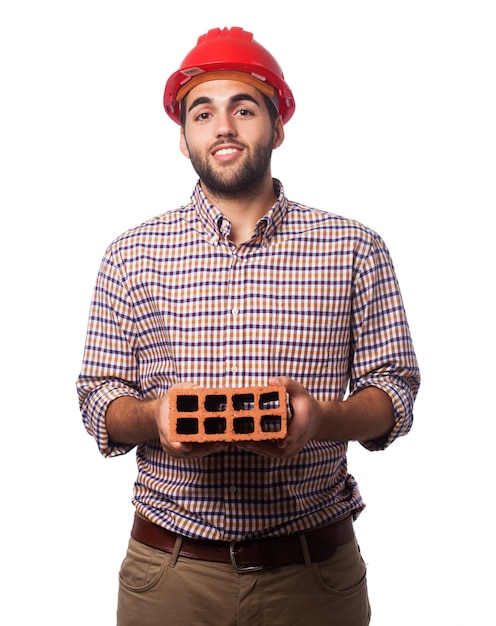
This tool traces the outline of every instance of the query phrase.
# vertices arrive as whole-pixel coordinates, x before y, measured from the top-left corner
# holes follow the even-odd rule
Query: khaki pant
[[[365,626],[369,624],[370,614],[366,581],[366,569],[355,540],[339,547],[330,560],[317,564],[293,565],[251,573],[239,574],[229,565],[195,560],[179,557],[176,561],[172,555],[149,547],[131,539],[121,569],[118,601],[117,626]]]

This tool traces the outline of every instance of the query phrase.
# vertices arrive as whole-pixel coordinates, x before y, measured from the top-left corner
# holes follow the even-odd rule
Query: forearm
[[[157,423],[157,417],[161,400],[142,400],[129,396],[121,396],[110,403],[107,409],[105,417],[106,425],[109,436],[113,443],[128,444],[133,445],[139,443],[160,438]]]
[[[194,443],[172,442],[169,439],[168,401],[166,396],[156,400],[142,400],[129,396],[122,396],[109,403],[106,414],[106,424],[109,437],[114,444],[133,445],[158,439],[165,453],[178,458],[190,458],[206,456],[227,449],[228,444],[222,441],[217,441],[209,443]],[[185,388],[192,386],[191,382],[180,385]]]
[[[329,439],[341,441],[366,441],[381,438],[387,436],[394,426],[394,411],[391,399],[385,392],[376,387],[367,387],[344,401],[320,403],[322,414],[319,436],[320,439]]]

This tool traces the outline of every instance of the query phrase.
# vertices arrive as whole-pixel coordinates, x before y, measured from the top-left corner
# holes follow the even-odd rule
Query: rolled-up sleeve
[[[367,387],[373,386],[382,389],[391,399],[394,409],[394,426],[387,437],[361,443],[369,450],[380,450],[386,448],[397,438],[410,432],[413,421],[413,407],[420,383],[420,374],[405,310],[393,264],[388,250],[381,238],[377,235],[373,238],[370,250],[356,276],[352,315],[352,360],[350,386],[350,395],[354,394]]]
[[[113,445],[109,438],[105,421],[105,416],[108,406],[114,399],[126,395],[141,398],[139,382],[139,367],[136,356],[136,327],[133,310],[125,285],[126,279],[123,264],[119,262],[119,258],[109,248],[101,264],[91,303],[82,368],[76,384],[82,417],[86,429],[95,439],[101,453],[105,456],[115,456],[129,452],[135,446]]]

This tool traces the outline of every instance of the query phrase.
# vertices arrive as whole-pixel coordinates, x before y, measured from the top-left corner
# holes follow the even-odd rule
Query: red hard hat
[[[216,28],[199,37],[196,47],[192,49],[182,62],[179,69],[168,78],[164,94],[164,106],[167,113],[175,122],[180,123],[179,101],[197,84],[211,78],[206,78],[205,73],[218,72],[218,78],[236,78],[238,72],[243,76],[237,79],[248,82],[273,99],[285,124],[294,113],[295,104],[292,92],[286,82],[281,68],[273,56],[262,46],[253,39],[253,35],[239,27],[221,29]]]

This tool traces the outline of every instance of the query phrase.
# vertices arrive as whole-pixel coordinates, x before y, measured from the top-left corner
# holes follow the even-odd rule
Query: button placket
[[[243,367],[243,356],[239,351],[240,347],[243,343],[243,315],[241,303],[244,286],[244,282],[243,277],[245,264],[242,258],[233,250],[231,261],[230,273],[227,330],[227,352],[226,356],[227,374],[230,380],[229,384],[233,386],[238,386],[243,382],[239,380],[239,375]]]

